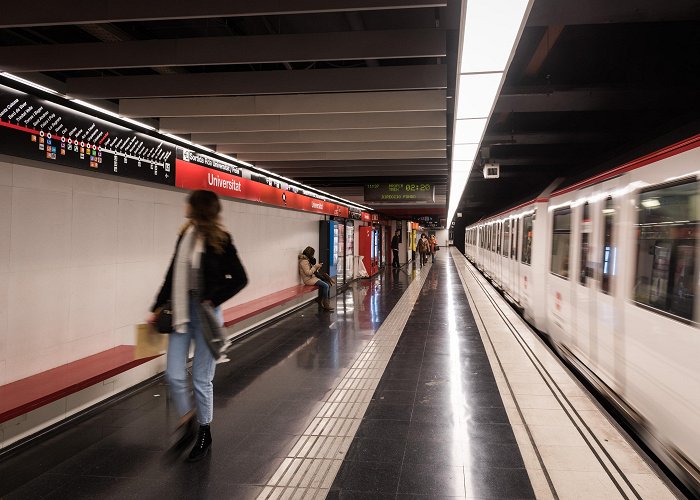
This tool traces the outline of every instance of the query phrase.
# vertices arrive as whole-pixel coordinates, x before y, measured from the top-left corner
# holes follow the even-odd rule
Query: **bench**
[[[305,297],[309,294],[318,294],[318,288],[314,285],[307,285],[299,284],[248,302],[234,306],[223,311],[224,326],[228,328],[239,326],[248,320],[253,320],[271,309],[283,307],[289,305],[293,302],[303,302]]]
[[[135,345],[121,345],[107,350],[7,384],[0,387],[0,424],[89,387],[156,358],[157,356],[135,359]]]
[[[0,387],[0,424],[35,410],[104,381],[154,359],[161,355],[135,359],[135,345],[121,345],[98,353],[7,384]],[[277,308],[293,307],[311,299],[310,294],[316,295],[318,290],[317,286],[301,284],[291,287],[251,301],[223,310],[224,325],[235,330],[245,330],[257,321],[265,321],[263,314]],[[237,336],[232,334],[229,338]]]

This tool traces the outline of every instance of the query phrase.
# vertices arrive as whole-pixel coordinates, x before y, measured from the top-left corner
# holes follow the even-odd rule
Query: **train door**
[[[615,296],[622,289],[617,285],[618,247],[618,239],[620,212],[619,200],[608,195],[599,205],[600,232],[598,239],[599,244],[598,248],[599,278],[596,294],[596,319],[597,325],[595,326],[597,351],[593,353],[597,366],[602,370],[601,374],[605,374],[605,382],[612,383],[615,367],[615,336],[619,329],[618,323],[621,319],[617,310]],[[613,186],[605,186],[610,190]]]
[[[522,218],[522,223],[519,266],[520,266],[520,303],[523,308],[526,319],[536,324],[534,306],[534,286],[532,268],[532,254],[534,230],[533,232],[534,213],[525,213]],[[542,328],[541,323],[538,327]]]
[[[594,226],[593,213],[595,205],[586,200],[583,205],[579,207],[575,214],[578,236],[577,240],[576,271],[574,301],[575,330],[572,345],[585,359],[590,359],[596,335],[596,298],[595,294],[598,286],[595,271],[596,267],[595,258],[596,252],[594,242]],[[591,193],[581,192],[582,196],[588,197]]]
[[[511,243],[509,260],[511,272],[510,276],[511,296],[516,303],[520,303],[520,294],[519,290],[520,284],[520,278],[519,273],[520,267],[518,257],[518,248],[519,240],[520,220],[518,217],[514,217],[511,221]]]
[[[570,342],[572,324],[572,290],[571,283],[572,275],[571,256],[572,210],[570,206],[564,206],[551,211],[551,229],[549,233],[550,245],[547,279],[548,300],[547,305],[547,320],[549,327],[548,331],[552,337],[560,342]]]
[[[502,287],[505,293],[510,294],[511,293],[510,286],[510,258],[509,260],[510,252],[510,218],[506,218],[503,222],[503,238],[500,256],[502,277]]]

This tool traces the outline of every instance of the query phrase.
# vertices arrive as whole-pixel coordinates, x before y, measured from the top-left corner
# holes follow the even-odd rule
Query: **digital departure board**
[[[0,153],[53,164],[168,185],[175,185],[175,147],[171,144],[127,128],[0,84]]]
[[[364,202],[404,203],[419,202],[434,202],[434,195],[435,189],[433,185],[429,183],[398,182],[394,183],[383,183],[365,184],[364,189]]]

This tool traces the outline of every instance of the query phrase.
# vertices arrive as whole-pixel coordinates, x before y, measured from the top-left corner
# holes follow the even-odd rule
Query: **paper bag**
[[[138,324],[136,327],[136,338],[135,359],[157,356],[163,353],[167,350],[168,342],[168,335],[158,333],[148,324]]]

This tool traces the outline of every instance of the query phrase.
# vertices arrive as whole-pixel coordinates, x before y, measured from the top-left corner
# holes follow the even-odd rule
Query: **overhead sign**
[[[429,183],[395,182],[397,183],[383,183],[365,184],[364,189],[364,198],[365,202],[396,203],[434,202],[435,186]]]
[[[53,164],[168,185],[174,185],[175,148],[172,144],[130,129],[8,87],[0,84],[0,153]]]
[[[221,158],[178,146],[155,133],[151,135],[133,130],[127,126],[71,108],[63,98],[43,98],[0,83],[0,153],[62,166],[189,189],[208,189],[226,197],[257,202],[275,206],[345,218],[353,217],[365,219],[358,208],[350,215],[350,208],[313,191],[270,177]]]
[[[418,223],[423,227],[430,228],[437,228],[442,227],[441,221],[439,216],[435,215],[426,215],[417,218]]]

